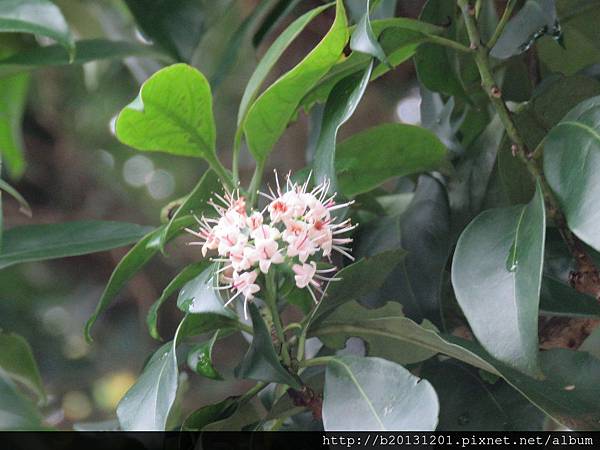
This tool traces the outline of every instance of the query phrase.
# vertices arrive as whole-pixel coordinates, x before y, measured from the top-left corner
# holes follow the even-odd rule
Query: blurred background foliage
[[[32,223],[56,223],[83,219],[123,221],[157,226],[162,206],[190,191],[206,168],[202,161],[154,153],[139,153],[119,143],[110,128],[117,112],[133,98],[143,80],[171,60],[186,60],[206,74],[213,88],[219,156],[229,165],[237,109],[244,87],[259,59],[280,31],[303,13],[325,2],[314,0],[217,0],[175,1],[56,0],[76,40],[97,38],[151,44],[163,43],[168,58],[127,58],[32,69],[22,125],[25,166],[22,175],[8,172],[5,161],[4,176],[29,202],[34,215],[31,219],[19,213],[19,204],[4,196],[4,229]],[[32,347],[49,395],[48,422],[67,429],[74,423],[110,419],[120,398],[135,380],[148,354],[157,346],[145,329],[145,313],[175,273],[198,256],[182,237],[169,246],[167,257],[156,258],[131,281],[97,326],[93,345],[87,344],[81,332],[114,268],[126,249],[50,261],[21,264],[0,270],[0,329],[24,336]],[[374,82],[349,123],[340,132],[341,139],[373,124],[395,121],[419,123],[419,95],[413,64],[408,62]],[[302,114],[278,143],[269,164],[283,171],[305,167],[305,157],[316,120]],[[330,10],[316,18],[284,54],[268,81],[274,80],[304,57],[327,31],[335,11]],[[208,404],[242,388],[192,375],[186,401],[191,405]],[[52,40],[32,34],[0,34],[2,55],[56,44]],[[218,341],[214,351],[217,368],[229,376],[244,347],[235,342],[237,335]],[[375,14],[417,17],[425,1],[413,0],[400,2],[384,0]],[[171,336],[181,314],[172,302],[165,305],[159,325],[163,336]],[[169,12],[179,8],[187,23],[186,30],[169,29]],[[246,152],[241,159],[242,182],[247,183],[255,166]],[[348,1],[349,11],[362,9],[356,1]],[[59,55],[65,61],[67,52],[61,48]]]

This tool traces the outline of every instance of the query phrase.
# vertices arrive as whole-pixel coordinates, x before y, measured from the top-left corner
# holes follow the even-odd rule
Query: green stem
[[[222,164],[216,155],[206,156],[206,158],[212,170],[216,173],[220,180],[223,185],[229,189],[233,190],[235,187],[235,182],[234,184],[231,174],[227,170]]]
[[[240,127],[236,132],[234,139],[233,149],[232,162],[233,181],[237,184],[239,181],[239,157],[241,149],[242,137],[242,128]]]
[[[302,367],[310,367],[322,365],[327,365],[334,358],[331,356],[324,356],[322,357],[318,357],[306,360],[299,362],[299,366]]]
[[[263,390],[268,384],[269,383],[263,382],[258,382],[244,394],[241,396],[239,400],[240,404],[244,404],[251,400],[251,399]]]
[[[277,306],[277,295],[275,279],[275,271],[271,270],[266,275],[266,294],[265,299],[271,310],[273,318],[273,323],[279,340],[281,344],[281,355],[283,362],[288,368],[292,365],[287,343],[285,338],[285,334]]]
[[[249,186],[250,204],[253,207],[256,203],[264,171],[265,165],[265,161],[257,161],[256,167],[250,184]]]
[[[286,332],[295,329],[302,329],[302,325],[300,323],[294,322],[289,324],[284,328],[284,332]]]
[[[517,0],[508,0],[507,4],[502,15],[494,32],[492,36],[486,46],[489,49],[493,48],[496,43],[502,34],[506,25],[508,22],[516,5]]]
[[[445,38],[440,36],[434,35],[428,35],[426,40],[427,42],[443,46],[462,52],[469,53],[473,53],[473,50],[453,40]]]

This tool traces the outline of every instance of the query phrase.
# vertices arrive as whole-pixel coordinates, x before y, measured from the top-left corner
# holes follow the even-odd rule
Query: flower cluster
[[[272,265],[285,264],[291,266],[297,288],[307,288],[316,303],[316,293],[323,295],[323,283],[336,280],[327,276],[338,268],[317,269],[317,261],[323,258],[331,259],[332,252],[336,251],[353,260],[347,245],[353,242],[351,238],[340,236],[355,228],[349,219],[337,221],[332,212],[345,207],[351,203],[336,204],[334,195],[329,195],[330,182],[323,182],[309,191],[307,182],[303,184],[293,183],[288,173],[284,191],[281,187],[276,172],[276,192],[259,193],[269,201],[262,211],[248,210],[245,198],[237,191],[223,195],[215,194],[216,201],[209,201],[217,213],[217,218],[198,217],[199,230],[186,230],[201,240],[190,244],[201,246],[203,257],[211,250],[219,255],[212,259],[221,264],[219,281],[222,285],[218,289],[231,290],[232,294],[226,305],[240,296],[244,299],[244,311],[248,303],[260,289],[257,279],[260,273],[267,274]]]

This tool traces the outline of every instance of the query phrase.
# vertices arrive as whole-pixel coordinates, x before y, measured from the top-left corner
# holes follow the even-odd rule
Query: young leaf
[[[0,332],[0,347],[2,350],[0,353],[0,370],[4,371],[8,376],[25,385],[34,392],[35,392],[41,401],[45,401],[46,397],[38,367],[35,361],[31,347],[23,337],[12,333],[4,333]]]
[[[212,351],[215,343],[221,331],[217,330],[209,341],[207,341],[195,346],[188,352],[187,361],[188,366],[195,372],[205,377],[215,380],[223,380],[223,378],[214,367],[212,361]]]
[[[463,232],[457,244],[452,266],[452,282],[457,299],[476,337],[491,355],[508,365],[531,376],[537,377],[541,374],[538,361],[538,327],[539,299],[545,240],[545,212],[543,196],[538,182],[535,198],[527,205],[486,211],[477,217]]]
[[[385,52],[377,40],[373,31],[370,20],[370,0],[363,1],[364,7],[361,18],[352,34],[350,42],[350,48],[354,51],[356,51],[370,55],[378,59],[383,63],[388,64]]]
[[[337,0],[336,7],[336,16],[332,27],[320,43],[295,67],[270,86],[252,105],[249,109],[243,126],[250,153],[260,162],[264,161],[273,148],[293,116],[302,98],[339,59],[346,44],[348,36],[346,15],[342,0]]]
[[[438,421],[439,405],[435,389],[425,380],[419,379],[401,366],[380,358],[367,358],[351,356],[333,358],[327,366],[323,405],[323,423],[325,431],[370,431],[375,430],[388,431],[434,431]]]
[[[25,167],[25,162],[23,154],[23,141],[21,129],[21,124],[26,102],[30,77],[24,73],[7,77],[0,78],[0,153],[6,163],[12,177],[17,178],[22,175]]]
[[[74,40],[66,21],[59,8],[49,0],[3,0],[0,4],[0,32],[12,32],[28,33],[47,37],[52,39],[67,49],[72,58],[75,54],[75,47]]]
[[[187,266],[166,286],[161,295],[150,308],[147,315],[147,324],[150,335],[157,340],[161,340],[161,338],[157,328],[158,312],[159,309],[166,300],[188,282],[194,278],[207,268],[210,263],[207,261],[201,261]]]
[[[52,224],[40,224],[15,227],[5,232],[3,250],[0,256],[0,268],[4,268],[15,264],[32,261],[39,261],[93,253],[121,247],[136,241],[147,232],[149,228],[134,224],[118,222],[96,221],[81,221]]]
[[[389,123],[374,127],[354,135],[339,145],[336,152],[336,169],[341,192],[348,196],[353,196],[373,189],[392,177],[401,176],[448,167],[447,150],[435,135],[429,131],[422,128],[410,125]]]
[[[316,143],[314,158],[315,182],[320,183],[328,179],[331,183],[330,192],[337,192],[337,179],[335,169],[335,154],[337,134],[339,129],[353,114],[364,94],[371,75],[372,65],[371,62],[363,72],[350,76],[338,82],[329,95],[324,111],[319,136]]]
[[[160,247],[163,251],[167,240],[167,236],[172,233],[173,225],[179,219],[190,214],[194,214],[201,216],[214,208],[208,202],[213,194],[222,191],[223,187],[215,173],[209,169],[201,178],[198,183],[194,188],[187,196],[179,208],[175,212],[163,230],[160,236]]]
[[[212,97],[208,81],[199,71],[185,64],[175,64],[160,70],[151,76],[142,86],[138,97],[121,111],[116,122],[116,134],[120,141],[139,150],[148,151],[160,151],[182,156],[201,157],[211,160],[215,158],[216,133],[212,107]]]
[[[275,382],[288,385],[296,389],[300,389],[301,387],[297,379],[288,372],[281,364],[273,346],[271,335],[266,326],[257,306],[252,303],[248,305],[252,321],[254,333],[252,342],[247,352],[242,361],[235,371],[235,375],[240,378],[257,380],[258,381]]]
[[[30,400],[17,391],[16,387],[0,370],[0,430],[7,431],[40,431],[42,428],[42,418]]]
[[[16,72],[26,71],[48,66],[61,66],[71,64],[84,64],[92,61],[112,59],[122,59],[128,57],[144,57],[165,60],[170,59],[161,50],[153,46],[145,45],[127,41],[115,41],[103,39],[78,40],[75,45],[76,51],[76,57],[71,61],[67,53],[61,45],[42,46],[16,53],[0,60],[0,75],[12,74]]]
[[[121,429],[131,431],[165,431],[168,416],[176,396],[178,384],[178,365],[176,353],[177,334],[175,340],[164,345],[157,350],[145,367],[142,374],[117,405],[117,414]]]
[[[144,34],[149,38],[168,52],[176,59],[180,61],[189,62],[207,28],[206,19],[207,8],[204,3],[196,0],[179,0],[175,2],[167,2],[156,0],[126,0],[127,5]]]
[[[567,219],[569,227],[578,237],[596,250],[600,252],[600,228],[597,224],[600,220],[600,184],[598,180],[598,171],[600,167],[600,95],[582,102],[568,113],[549,133],[544,144],[544,172],[549,185],[554,192]]]
[[[183,311],[190,314],[213,314],[233,318],[236,316],[229,308],[225,308],[220,295],[220,291],[215,288],[218,281],[217,267],[215,264],[211,264],[199,275],[184,285],[179,294],[177,301],[177,306]]]

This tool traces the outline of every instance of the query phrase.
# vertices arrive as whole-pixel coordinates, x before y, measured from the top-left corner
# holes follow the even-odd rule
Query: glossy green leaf
[[[549,132],[544,144],[544,157],[543,166],[547,181],[554,192],[565,215],[570,229],[582,240],[598,251],[600,250],[600,228],[596,225],[600,219],[600,184],[597,179],[600,165],[600,96],[584,101],[573,109]]]
[[[228,409],[226,417],[223,418],[217,421],[213,421],[203,427],[203,430],[211,432],[220,431],[233,431],[237,432],[242,431],[253,431],[252,424],[255,424],[260,421],[261,417],[253,404],[249,402],[245,402],[243,403],[238,403],[236,408],[231,414]],[[246,428],[250,426],[250,430]]]
[[[206,15],[209,8],[203,1],[191,0],[180,0],[173,2],[158,0],[124,0],[144,34],[158,45],[162,47],[176,59],[180,61],[189,62],[207,28]]]
[[[30,225],[15,227],[5,232],[3,249],[0,255],[0,268],[4,268],[15,264],[32,261],[38,261],[94,253],[124,246],[136,241],[148,231],[148,227],[128,223],[100,221],[81,221],[52,224],[46,224]]]
[[[201,273],[183,286],[179,294],[177,301],[177,305],[182,311],[192,314],[214,314],[232,318],[236,316],[231,309],[225,307],[220,295],[220,291],[216,289],[218,273],[216,275],[217,265],[212,263]]]
[[[280,78],[258,97],[249,109],[243,126],[249,150],[258,161],[264,161],[284,131],[304,96],[339,59],[346,44],[348,36],[346,15],[342,0],[337,0],[336,7],[336,17],[330,30],[320,43],[296,66]]]
[[[457,244],[452,265],[452,282],[456,297],[475,335],[489,353],[509,366],[535,377],[541,376],[538,361],[538,326],[539,298],[543,264],[546,222],[543,195],[538,184],[534,199],[527,205],[486,211],[478,216],[463,232]]]
[[[254,333],[252,342],[242,361],[235,371],[235,375],[240,378],[249,379],[260,381],[275,382],[288,385],[296,389],[300,389],[301,387],[297,379],[288,372],[281,364],[273,346],[271,334],[268,330],[257,306],[251,303],[248,307],[250,312]]]
[[[152,337],[156,339],[161,340],[157,325],[158,317],[158,310],[164,303],[170,297],[187,283],[197,276],[208,267],[210,263],[207,261],[201,261],[199,262],[190,264],[177,274],[165,288],[160,296],[150,308],[146,319],[149,332]]]
[[[165,227],[161,235],[160,242],[161,251],[163,249],[168,235],[172,232],[174,223],[179,219],[185,216],[195,214],[199,217],[215,210],[208,202],[214,194],[222,192],[223,187],[215,173],[209,169],[201,178],[197,184],[190,193],[186,196],[181,205],[174,213]]]
[[[429,90],[449,95],[464,95],[464,91],[451,58],[451,51],[444,47],[433,44],[426,44],[419,47],[414,60],[419,81]],[[458,14],[456,3],[445,0],[428,0],[420,14],[419,20],[441,26],[449,26],[448,37],[452,39],[456,33],[455,26],[455,19]]]
[[[70,64],[84,64],[92,61],[114,59],[122,59],[128,57],[143,57],[167,60],[168,56],[159,49],[155,47],[127,41],[115,41],[103,39],[78,40],[75,45],[76,51],[75,58],[71,61],[68,54],[62,46],[56,45],[42,46],[16,53],[0,60],[0,75],[11,74],[16,72],[27,71],[49,66],[62,66]]]
[[[327,366],[323,405],[323,423],[325,431],[371,431],[375,430],[412,431],[434,431],[438,421],[439,405],[437,396],[432,386],[425,380],[419,379],[401,366],[381,358],[367,358],[352,356],[345,356],[332,359]]]
[[[330,192],[337,192],[337,180],[335,166],[335,157],[337,133],[343,124],[348,121],[356,109],[365,92],[370,78],[372,67],[372,63],[367,66],[364,72],[353,75],[340,81],[332,90],[325,105],[319,136],[316,143],[314,158],[315,183],[321,183],[327,180],[331,182]]]
[[[0,191],[4,191],[15,199],[19,203],[21,212],[29,217],[32,215],[31,208],[25,198],[14,188],[4,180],[0,179]]]
[[[362,2],[364,8],[361,12],[361,18],[353,32],[350,41],[350,48],[354,51],[356,51],[370,55],[378,59],[383,63],[387,63],[386,55],[383,49],[377,40],[372,28],[370,18],[370,1],[368,0]]]
[[[13,379],[23,384],[36,393],[40,400],[44,401],[46,396],[39,370],[34,358],[32,350],[27,341],[21,336],[11,333],[6,333],[0,332],[0,347],[2,350],[0,353],[0,369],[6,373]]]
[[[368,341],[374,339],[383,347],[384,341],[391,348],[386,356],[391,355],[395,346],[411,346],[423,349],[423,356],[428,352],[430,354],[441,353],[494,374],[498,373],[494,367],[480,356],[469,350],[449,342],[446,338],[437,333],[433,327],[426,328],[405,317],[396,306],[388,306],[348,317],[343,311],[356,311],[357,307],[344,305],[339,315],[343,319],[340,321],[336,320],[337,313],[333,314],[320,323],[311,327],[308,335],[323,338],[325,342],[351,336],[359,337]]]
[[[336,168],[341,192],[348,196],[353,196],[373,189],[392,177],[403,176],[427,171],[443,169],[447,167],[447,150],[435,135],[429,131],[419,127],[410,125],[389,123],[368,129],[355,135],[338,145],[336,153]]]
[[[332,5],[324,5],[317,8],[312,9],[291,23],[276,39],[261,59],[249,80],[247,84],[239,107],[238,116],[238,127],[242,124],[248,112],[248,109],[258,94],[260,88],[269,73],[284,52],[303,29],[319,14]]]
[[[211,423],[223,420],[234,414],[238,407],[238,399],[235,397],[229,397],[218,403],[205,406],[200,408],[189,415],[184,421],[181,428],[182,431],[201,431],[203,428]]]
[[[555,0],[527,0],[521,9],[510,20],[507,24],[502,34],[490,52],[491,56],[498,59],[505,59],[523,52],[529,49],[537,39],[546,34],[560,36],[560,27],[558,24],[556,11]]]
[[[115,268],[105,288],[93,314],[86,323],[84,331],[87,340],[91,342],[91,329],[100,315],[106,310],[119,292],[133,276],[145,266],[159,250],[158,243],[162,231],[162,227],[154,230],[143,236],[121,260]],[[173,228],[177,230],[181,222],[188,223],[189,219],[184,217],[178,220],[177,226]],[[176,233],[173,233],[168,239],[172,239]]]
[[[217,330],[210,340],[195,346],[190,349],[187,356],[187,364],[193,371],[205,377],[216,380],[222,380],[223,378],[214,367],[212,361],[212,350],[220,332]]]
[[[263,41],[294,9],[300,2],[302,0],[278,0],[274,7],[269,12],[258,29],[254,34],[252,40],[252,44],[257,48]]]
[[[212,107],[212,97],[208,81],[199,71],[185,64],[175,64],[160,70],[151,76],[142,86],[138,97],[121,111],[116,122],[116,134],[120,141],[139,150],[150,151],[160,151],[182,156],[203,157],[207,159],[214,159],[216,138],[216,133]]]
[[[541,286],[540,301],[540,310],[544,313],[555,316],[582,317],[591,317],[596,318],[600,317],[600,305],[594,297],[578,292],[570,286],[548,275],[544,275]]]
[[[6,376],[1,370],[0,373],[0,430],[7,431],[38,431],[42,429],[41,416],[30,400],[17,391],[16,387]]]
[[[67,49],[72,57],[75,55],[75,49],[74,40],[67,23],[60,10],[54,3],[49,0],[3,0],[0,4],[0,32],[13,32],[28,33],[47,37],[52,39]]]
[[[23,140],[21,128],[21,124],[26,102],[29,85],[29,76],[24,74],[20,74],[7,77],[0,78],[0,153],[10,173],[15,179],[22,175],[25,168],[25,161],[23,153]]]
[[[165,431],[167,420],[176,396],[178,384],[178,365],[176,353],[176,339],[164,345],[156,351],[145,367],[142,373],[136,382],[127,392],[117,406],[117,415],[121,429],[129,431]]]

